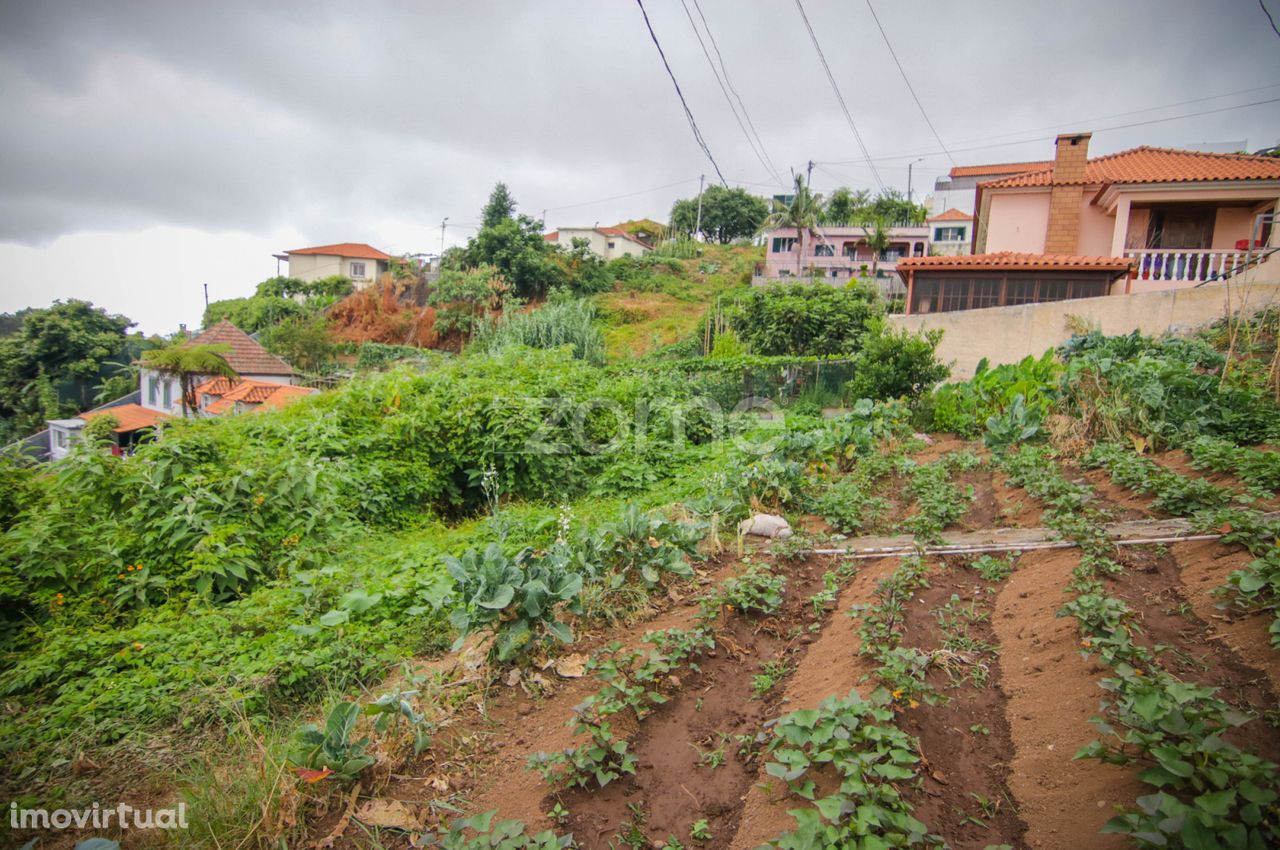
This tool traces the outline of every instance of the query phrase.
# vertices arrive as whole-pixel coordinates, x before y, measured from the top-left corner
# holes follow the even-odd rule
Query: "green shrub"
[[[820,284],[779,284],[751,291],[737,304],[730,317],[733,329],[754,353],[762,355],[831,355],[858,352],[867,331],[867,321],[882,312],[874,291],[860,287],[836,287]]]
[[[930,391],[950,374],[950,368],[936,360],[936,348],[942,337],[942,331],[932,330],[919,335],[905,330],[896,331],[877,321],[862,341],[862,346],[853,359],[854,377],[847,385],[847,393],[854,398],[888,399],[901,398],[913,400]]]
[[[595,307],[588,302],[579,300],[557,300],[530,312],[508,312],[499,322],[482,321],[477,325],[474,341],[475,349],[492,353],[501,352],[519,346],[541,349],[569,348],[574,358],[601,365],[605,358],[603,336],[595,323]]]

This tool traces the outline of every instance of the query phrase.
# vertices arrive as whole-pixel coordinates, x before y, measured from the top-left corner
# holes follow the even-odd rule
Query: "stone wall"
[[[1244,309],[1248,314],[1270,306],[1280,307],[1280,255],[1275,255],[1264,265],[1250,272],[1251,283],[1216,284],[1193,288],[931,314],[888,317],[893,325],[911,330],[938,329],[945,331],[937,353],[941,360],[952,364],[952,380],[962,380],[971,377],[984,356],[994,365],[1018,361],[1029,355],[1038,356],[1070,338],[1072,325],[1082,323],[1099,328],[1108,335],[1128,333],[1136,329],[1148,334],[1187,333],[1223,317],[1230,310]]]

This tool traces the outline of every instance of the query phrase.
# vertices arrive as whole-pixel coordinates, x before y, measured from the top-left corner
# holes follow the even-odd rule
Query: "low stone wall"
[[[1109,335],[1128,333],[1136,329],[1148,334],[1187,333],[1223,317],[1229,311],[1244,309],[1248,314],[1280,303],[1280,271],[1272,261],[1252,272],[1253,283],[1216,284],[1193,288],[941,313],[889,317],[893,325],[911,330],[940,329],[945,332],[937,352],[941,360],[952,364],[952,380],[963,380],[973,375],[980,360],[985,357],[994,365],[1019,361],[1028,355],[1037,356],[1071,338],[1071,325],[1080,321]]]

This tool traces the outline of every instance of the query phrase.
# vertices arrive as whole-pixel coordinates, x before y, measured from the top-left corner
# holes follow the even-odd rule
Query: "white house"
[[[567,250],[571,248],[574,239],[585,239],[591,251],[606,260],[610,260],[623,256],[640,256],[652,250],[651,246],[618,227],[571,227],[558,230],[544,235],[546,241],[559,245]]]
[[[293,369],[230,322],[224,320],[194,337],[188,344],[225,344],[231,349],[222,355],[239,376],[233,380],[203,376],[198,379],[197,396],[201,413],[214,415],[229,412],[237,413],[282,406],[302,395],[311,394],[316,390],[295,386]],[[79,440],[85,426],[96,417],[110,415],[117,420],[113,428],[114,454],[130,452],[141,438],[165,420],[183,416],[181,389],[177,379],[140,364],[140,390],[71,419],[48,420],[49,458],[54,461],[66,456],[75,442]]]
[[[930,229],[930,254],[940,256],[954,256],[971,254],[973,215],[953,207],[938,215],[929,217],[926,221]]]
[[[190,345],[225,344],[231,348],[223,357],[241,378],[278,384],[292,385],[296,374],[287,363],[271,353],[229,321],[224,320],[198,334],[190,341]],[[177,416],[182,416],[182,401],[179,383],[175,377],[167,376],[140,364],[141,406],[147,409]],[[214,376],[204,376],[203,380]]]
[[[340,243],[336,244],[289,250],[285,252],[289,267],[289,276],[307,282],[337,275],[348,277],[358,289],[375,283],[381,274],[389,270],[391,256],[365,243]]]

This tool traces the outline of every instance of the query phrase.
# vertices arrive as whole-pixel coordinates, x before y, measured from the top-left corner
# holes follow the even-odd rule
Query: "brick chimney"
[[[1056,141],[1056,152],[1047,228],[1045,240],[1045,254],[1077,254],[1082,199],[1090,133],[1059,134]]]

